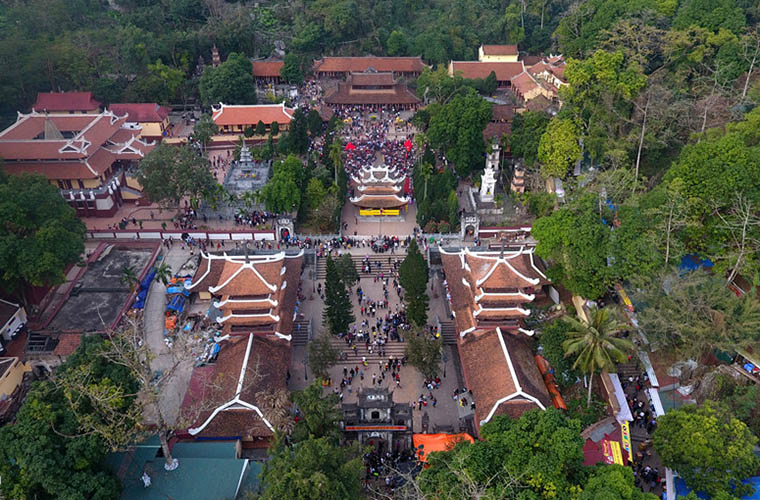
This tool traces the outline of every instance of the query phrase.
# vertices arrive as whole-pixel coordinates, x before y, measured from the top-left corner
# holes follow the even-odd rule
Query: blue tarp
[[[700,259],[698,255],[694,254],[689,254],[683,256],[679,267],[681,271],[693,271],[698,269],[702,267],[707,268],[713,267],[714,263],[709,259]]]
[[[140,285],[140,290],[137,295],[135,303],[132,308],[139,309],[143,309],[145,305],[145,302],[150,285],[155,276],[156,272],[155,269],[151,269],[151,270],[141,282]]]
[[[184,308],[185,301],[185,297],[181,295],[178,295],[173,297],[169,303],[166,308],[167,311],[175,311],[181,314]]]
[[[755,494],[744,496],[741,500],[760,500],[760,476],[756,476],[743,481],[741,482],[744,484],[752,484],[755,489]],[[691,490],[686,485],[682,478],[675,478],[675,486],[677,498],[687,496]],[[698,498],[705,500],[710,500],[709,495],[699,492],[697,494]],[[667,494],[663,493],[663,499],[665,499]]]
[[[183,286],[171,286],[167,288],[166,294],[168,295],[181,294],[185,296],[189,296],[189,291]]]

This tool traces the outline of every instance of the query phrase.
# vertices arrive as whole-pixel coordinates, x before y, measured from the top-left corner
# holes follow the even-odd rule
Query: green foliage
[[[432,146],[439,149],[444,149],[447,157],[454,165],[458,175],[465,177],[469,175],[483,163],[485,147],[482,135],[483,130],[491,118],[491,104],[478,96],[476,92],[469,89],[462,94],[455,97],[447,103],[429,110],[430,114],[430,125],[426,133]]]
[[[65,269],[80,259],[84,251],[85,227],[55,188],[43,176],[4,176],[0,170],[0,287],[5,293],[20,294],[28,283],[35,286],[56,285],[63,283]]]
[[[745,13],[735,0],[688,0],[683,2],[677,12],[673,22],[673,27],[680,30],[696,26],[716,32],[720,29],[727,29],[736,34],[740,34],[746,23]]]
[[[263,136],[266,135],[266,124],[261,120],[260,119],[256,126],[255,131],[255,135],[259,136]]]
[[[296,54],[290,53],[285,56],[283,66],[281,69],[280,74],[281,78],[289,83],[299,85],[303,82],[303,73],[301,69],[301,59]]]
[[[309,132],[312,137],[316,137],[322,135],[322,129],[323,121],[319,113],[314,109],[310,109],[307,115],[307,127]]]
[[[99,411],[106,410],[104,403],[109,411],[130,413],[134,402],[133,397],[122,397],[136,392],[138,385],[125,367],[108,362],[97,354],[104,341],[98,337],[83,337],[81,347],[57,370],[56,377],[68,381],[76,380],[88,384],[88,392],[99,392],[110,395],[105,403],[92,399],[76,390],[79,384],[57,384],[50,381],[38,382],[33,385],[20,410],[15,424],[0,428],[0,474],[4,480],[0,484],[0,492],[7,498],[109,499],[118,497],[121,487],[119,480],[103,464],[108,449],[106,439],[127,439],[132,436],[136,422],[128,419],[121,421],[124,427],[112,427],[110,433],[120,436],[108,435],[104,428],[108,426]]]
[[[302,108],[295,109],[295,112],[291,121],[287,138],[287,142],[289,151],[294,154],[299,155],[306,153],[309,145],[309,139],[307,133],[307,117]]]
[[[423,376],[427,380],[434,378],[439,372],[441,364],[442,349],[443,347],[441,340],[433,338],[423,327],[409,332],[404,336],[407,343],[405,354],[410,365],[415,367]]]
[[[430,466],[421,472],[417,481],[423,493],[432,497],[445,496],[453,498],[469,498],[472,491],[479,491],[482,498],[522,499],[529,498],[571,498],[578,494],[585,479],[582,448],[584,442],[580,435],[580,426],[577,420],[570,420],[557,410],[550,408],[545,411],[535,410],[526,412],[518,420],[505,416],[496,416],[481,428],[482,441],[458,444],[452,451],[432,453],[428,458]],[[464,475],[458,471],[468,471]]]
[[[539,142],[538,151],[538,159],[541,164],[541,175],[545,178],[554,177],[565,178],[569,170],[581,157],[581,152],[577,128],[572,120],[554,117],[549,123]]]
[[[619,465],[604,465],[600,466],[596,466],[592,471],[591,475],[578,499],[581,500],[654,500],[658,497],[650,493],[643,493],[640,488],[634,485],[633,473],[630,467],[626,467]]]
[[[408,42],[403,32],[399,30],[393,30],[388,37],[386,44],[387,48],[387,52],[389,56],[407,56],[407,50]]]
[[[534,165],[538,158],[538,154],[539,142],[547,127],[551,119],[550,115],[546,113],[538,111],[526,111],[525,113],[519,114],[515,114],[512,124],[512,132],[509,138],[510,149],[513,157],[522,158],[526,166],[530,166]]]
[[[421,327],[425,327],[427,323],[428,302],[427,287],[429,276],[428,264],[420,252],[416,240],[413,239],[410,244],[407,250],[407,255],[399,267],[399,281],[405,292],[404,296],[406,304],[406,311],[408,320],[414,325]]]
[[[664,465],[678,471],[688,486],[692,489],[714,495],[721,493],[731,493],[739,497],[752,492],[752,486],[740,484],[741,480],[754,475],[760,465],[760,461],[754,454],[753,449],[758,440],[749,430],[745,424],[737,419],[722,406],[709,401],[701,406],[689,405],[673,410],[658,418],[658,424],[653,438],[654,446]]]
[[[319,205],[323,202],[327,194],[327,191],[322,183],[319,179],[312,177],[308,182],[305,193],[308,210],[316,210]]]
[[[270,124],[270,136],[275,137],[279,134],[280,130],[279,128],[279,124],[276,120]]]
[[[247,57],[243,54],[232,52],[225,61],[216,68],[210,66],[206,67],[200,80],[199,88],[202,101],[206,105],[221,103],[228,104],[256,104],[255,88],[253,83],[252,66]]]
[[[282,439],[278,439],[269,451],[269,459],[266,463],[262,475],[263,491],[261,496],[262,500],[289,498],[297,498],[305,500],[322,500],[327,498],[346,499],[360,497],[361,489],[360,475],[363,468],[361,457],[362,451],[357,442],[347,446],[339,446],[331,440],[324,438],[308,439],[290,447],[285,444]]]
[[[415,187],[415,197],[418,205],[417,222],[421,227],[425,227],[430,220],[442,221],[446,220],[454,227],[458,221],[456,217],[452,218],[451,207],[449,200],[452,192],[456,195],[457,180],[451,168],[447,168],[440,171],[427,161],[431,155],[424,154],[422,162],[415,166],[412,173]],[[454,209],[454,216],[458,209]]]
[[[350,289],[359,281],[359,275],[354,264],[351,254],[346,253],[342,255],[335,260],[335,264],[342,280],[346,287]]]
[[[553,193],[549,193],[544,191],[539,191],[537,192],[528,192],[524,193],[521,199],[528,210],[528,212],[537,217],[549,217],[553,211],[556,201],[556,197]]]
[[[716,373],[710,391],[703,398],[716,401],[727,406],[733,415],[746,424],[754,435],[760,437],[760,386],[743,379],[739,380],[727,375]]]
[[[315,376],[321,378],[327,378],[328,375],[327,370],[333,366],[338,358],[338,351],[332,345],[328,337],[324,335],[319,335],[309,343],[308,362],[310,368]]]
[[[309,439],[326,438],[337,444],[341,437],[339,422],[342,418],[342,414],[340,410],[340,399],[336,393],[329,391],[326,395],[320,381],[316,380],[302,391],[293,392],[293,401],[300,411],[300,418],[291,435],[291,440],[296,443]]]
[[[262,194],[267,210],[279,213],[285,213],[297,210],[301,202],[301,191],[305,176],[305,171],[301,162],[296,156],[289,155],[286,159],[275,165],[272,177],[262,190]]]
[[[218,133],[218,127],[209,114],[203,114],[194,126],[193,133],[194,138],[205,148],[210,142],[213,136]],[[246,137],[250,137],[248,134]]]
[[[324,320],[331,334],[335,335],[348,332],[349,325],[355,321],[352,305],[345,284],[342,279],[340,271],[335,261],[328,255],[326,263],[325,294],[325,303]]]
[[[543,348],[543,355],[547,360],[554,371],[555,380],[563,387],[568,387],[574,384],[579,377],[578,373],[573,367],[573,361],[566,357],[563,347],[563,343],[568,339],[566,326],[561,320],[556,320],[542,326],[539,340],[540,344]]]
[[[760,304],[749,294],[740,298],[727,288],[724,278],[709,275],[699,270],[680,276],[658,276],[654,278],[641,280],[636,286],[635,301],[644,305],[638,316],[640,325],[645,330],[650,341],[661,348],[677,352],[681,357],[697,359],[715,349],[729,352],[750,347],[760,342]]]
[[[153,202],[179,204],[182,199],[186,197],[198,199],[205,193],[212,191],[216,184],[216,180],[209,168],[208,160],[199,155],[193,148],[187,145],[177,146],[161,143],[140,162],[137,178],[146,193]]]

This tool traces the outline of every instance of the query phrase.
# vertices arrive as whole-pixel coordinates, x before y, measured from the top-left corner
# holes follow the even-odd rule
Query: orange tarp
[[[426,458],[430,453],[438,451],[446,451],[450,450],[458,443],[462,441],[474,442],[473,437],[466,433],[454,434],[439,433],[435,434],[413,434],[413,443],[417,454],[417,458],[423,462],[427,462]]]

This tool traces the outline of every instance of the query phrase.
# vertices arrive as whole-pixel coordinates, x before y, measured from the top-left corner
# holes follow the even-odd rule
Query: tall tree
[[[539,142],[538,149],[538,159],[541,164],[540,172],[544,178],[557,177],[564,179],[567,175],[570,168],[581,159],[581,151],[577,128],[571,119],[554,117],[549,123]]]
[[[440,340],[432,338],[424,328],[416,328],[406,335],[407,346],[405,350],[405,355],[410,365],[414,366],[423,376],[427,380],[432,379],[439,373],[442,353],[442,344]]]
[[[297,55],[293,53],[288,53],[285,57],[283,66],[280,71],[281,78],[291,84],[300,85],[303,81],[303,73],[301,69],[301,58]]]
[[[514,157],[523,158],[526,165],[531,166],[537,161],[539,145],[541,138],[545,131],[551,119],[550,115],[544,112],[538,111],[526,111],[525,113],[519,114],[515,114],[512,124],[512,132],[509,138],[510,151]]]
[[[416,326],[424,328],[427,324],[428,301],[427,288],[429,277],[429,272],[428,265],[424,258],[420,252],[416,240],[413,238],[407,250],[407,255],[399,268],[399,281],[405,292],[406,311],[408,320]]]
[[[360,279],[351,255],[347,253],[340,256],[335,262],[342,280],[348,289],[352,288]]]
[[[188,197],[196,202],[206,193],[212,191],[217,183],[209,167],[208,160],[200,155],[189,146],[175,146],[161,143],[140,162],[137,177],[145,192],[152,201],[167,204],[179,204],[183,198]]]
[[[278,213],[287,213],[298,209],[301,204],[301,190],[304,186],[305,172],[302,162],[296,156],[290,155],[284,160],[274,165],[272,177],[262,190],[262,196],[268,210]]]
[[[563,343],[563,348],[567,357],[576,357],[572,368],[589,373],[587,406],[591,405],[592,384],[593,376],[597,371],[604,370],[610,372],[616,372],[616,362],[622,362],[626,360],[628,354],[632,352],[634,347],[631,341],[616,336],[628,327],[618,320],[609,308],[597,308],[591,310],[588,322],[582,321],[570,316],[563,318],[568,328],[567,339]]]
[[[309,146],[307,117],[302,108],[299,108],[295,110],[292,121],[291,121],[287,138],[289,149],[291,153],[300,155],[305,154]]]
[[[218,133],[218,127],[209,114],[203,114],[200,118],[194,125],[193,136],[201,145],[203,150],[205,150],[214,135]]]
[[[352,305],[347,291],[336,262],[328,255],[326,263],[325,294],[326,293],[324,318],[331,334],[335,335],[348,332],[349,325],[355,321],[355,318],[352,311]]]
[[[251,63],[245,55],[232,52],[225,62],[216,67],[206,66],[200,80],[199,88],[202,101],[206,105],[222,103],[227,104],[255,104],[257,100],[253,80]]]
[[[657,419],[657,428],[653,437],[654,446],[664,465],[676,470],[690,488],[707,493],[715,498],[720,494],[728,494],[733,498],[753,493],[752,485],[745,485],[740,481],[754,475],[760,466],[760,460],[754,455],[754,447],[759,439],[752,434],[744,423],[738,420],[721,405],[709,401],[700,406],[690,405],[670,411]]]
[[[332,344],[326,335],[319,335],[309,343],[308,350],[308,363],[314,375],[319,378],[325,379],[329,376],[327,370],[333,366],[338,358],[338,351]]]
[[[314,438],[327,438],[337,443],[341,437],[339,423],[342,418],[342,414],[339,407],[340,401],[338,395],[331,391],[324,395],[324,389],[319,381],[315,381],[303,390],[293,393],[293,402],[297,405],[301,417],[296,425],[291,438],[295,443]]]
[[[25,304],[24,290],[27,285],[40,286],[63,284],[65,269],[80,259],[84,251],[85,227],[56,189],[43,176],[4,176],[0,169],[0,288],[6,293],[18,295]]]

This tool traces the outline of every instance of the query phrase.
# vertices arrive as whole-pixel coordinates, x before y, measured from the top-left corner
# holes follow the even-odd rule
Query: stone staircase
[[[308,344],[309,338],[308,339],[309,331],[309,320],[305,319],[298,319],[293,323],[292,332],[292,337],[293,335],[292,344],[294,346],[304,346]]]
[[[391,355],[395,359],[399,359],[404,356],[407,343],[392,341],[384,345],[384,356],[380,356],[375,352],[368,354],[364,344],[357,344],[357,355],[354,355],[353,350],[349,348],[345,341],[331,335],[330,342],[337,351],[346,353],[346,360],[340,360],[335,364],[351,366],[361,365],[362,357],[366,357],[366,361],[370,364],[377,365],[378,361],[385,363],[389,360]]]
[[[381,271],[388,275],[393,269],[393,262],[397,259],[401,262],[406,255],[397,253],[397,254],[370,255],[370,260],[372,261],[373,265],[372,269],[374,274]],[[363,267],[362,262],[365,256],[363,255],[351,255],[355,268],[359,274],[360,278],[372,276],[361,271]],[[318,258],[316,276],[317,280],[324,280],[326,276],[326,258]],[[376,262],[380,262],[381,266],[377,268]],[[389,264],[388,259],[389,255],[391,259],[391,263]]]
[[[457,334],[456,329],[452,321],[441,321],[441,337],[445,345],[457,345]]]

